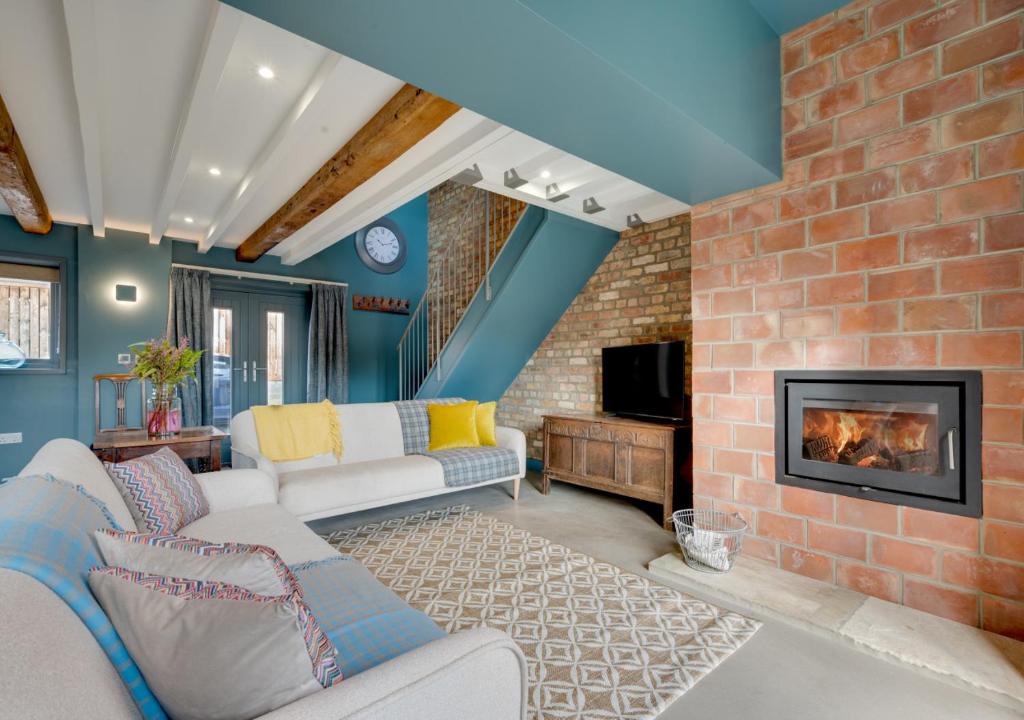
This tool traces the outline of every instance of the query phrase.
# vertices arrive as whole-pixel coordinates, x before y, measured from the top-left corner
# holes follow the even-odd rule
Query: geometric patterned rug
[[[449,633],[482,625],[506,631],[526,654],[529,673],[529,717],[538,720],[554,718],[627,718],[635,720],[651,719],[734,652],[760,628],[760,622],[714,606],[544,539],[491,516],[459,506],[373,523],[324,536],[333,546],[363,563],[378,579],[415,608],[422,610]]]

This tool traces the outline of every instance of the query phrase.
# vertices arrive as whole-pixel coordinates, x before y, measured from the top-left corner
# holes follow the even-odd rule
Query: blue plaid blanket
[[[359,562],[346,556],[302,564],[290,567],[302,588],[305,600],[322,628],[338,650],[338,663],[347,678],[446,635],[428,616],[409,607],[383,585]]]
[[[399,415],[403,437],[404,451],[406,455],[425,453],[429,446],[429,417],[427,409],[427,404],[452,404],[464,401],[460,398],[443,398],[441,399],[397,401],[393,403]]]
[[[472,447],[420,453],[436,460],[442,465],[445,485],[449,487],[463,487],[501,478],[519,475],[519,463],[517,453],[511,449],[491,446]]]
[[[121,529],[102,502],[85,492],[82,488],[47,475],[10,478],[0,481],[0,566],[29,575],[48,587],[72,609],[95,637],[124,681],[143,718],[150,720],[166,720],[166,715],[121,641],[116,631],[89,590],[86,581],[88,570],[103,563],[92,537],[93,531],[100,528]]]

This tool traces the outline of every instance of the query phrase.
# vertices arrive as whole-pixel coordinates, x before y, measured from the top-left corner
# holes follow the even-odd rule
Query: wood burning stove
[[[775,377],[776,436],[775,449],[777,483],[972,517],[981,517],[981,373],[976,371],[777,371]]]

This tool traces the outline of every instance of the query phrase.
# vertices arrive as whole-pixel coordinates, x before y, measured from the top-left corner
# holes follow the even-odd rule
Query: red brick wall
[[[601,410],[601,347],[680,339],[690,341],[690,215],[682,215],[623,232],[618,242],[549,334],[499,402],[499,423],[527,432],[529,458],[543,458],[542,415],[554,413],[593,413]]]
[[[1022,199],[1024,58],[1022,0],[861,0],[783,37],[784,181],[693,208],[695,503],[739,511],[751,522],[745,552],[789,570],[1024,639],[1024,367],[1022,363],[1024,222]],[[773,369],[774,368],[980,368],[984,370],[983,468],[985,517],[980,521],[779,486],[773,478]]]

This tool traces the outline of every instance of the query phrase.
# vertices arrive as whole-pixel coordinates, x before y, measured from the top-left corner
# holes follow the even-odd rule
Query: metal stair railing
[[[526,207],[525,202],[472,187],[472,197],[460,215],[456,232],[437,249],[425,292],[412,314],[397,347],[398,358],[399,398],[404,400],[414,398],[431,371],[438,365],[438,372],[444,372],[439,363],[446,345],[475,296],[482,291],[487,300],[491,299],[490,272],[497,257]]]

